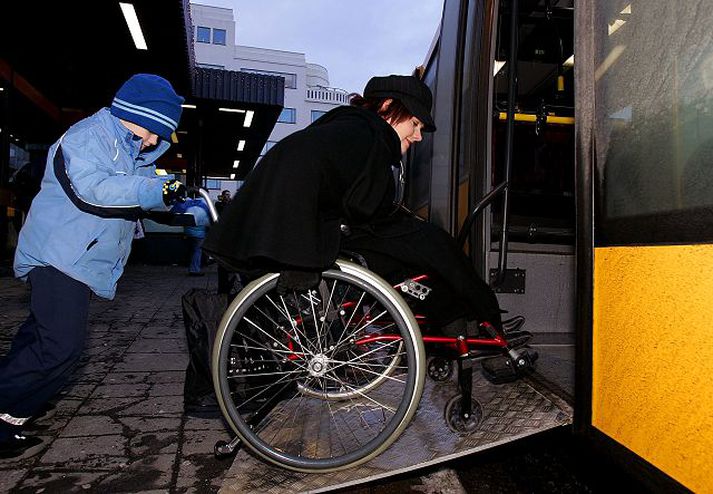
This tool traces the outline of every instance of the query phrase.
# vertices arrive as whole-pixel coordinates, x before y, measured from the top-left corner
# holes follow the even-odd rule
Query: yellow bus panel
[[[594,296],[592,425],[690,489],[696,492],[713,492],[713,245],[690,245],[684,246],[613,247],[596,248],[594,254]]]

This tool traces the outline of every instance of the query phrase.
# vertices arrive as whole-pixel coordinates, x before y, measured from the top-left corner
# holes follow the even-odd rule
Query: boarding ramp
[[[289,471],[271,465],[258,459],[243,447],[239,450],[231,467],[224,477],[221,493],[267,493],[272,494],[317,493],[350,487],[431,466],[511,442],[546,430],[572,424],[572,409],[567,403],[541,388],[532,380],[526,379],[504,384],[493,385],[479,373],[473,373],[473,396],[482,404],[483,416],[479,429],[467,436],[459,436],[448,428],[444,416],[444,408],[449,399],[458,392],[456,379],[438,383],[427,378],[419,408],[410,425],[393,445],[375,459],[351,469],[321,474],[312,474]],[[309,437],[296,437],[295,441],[309,441]]]

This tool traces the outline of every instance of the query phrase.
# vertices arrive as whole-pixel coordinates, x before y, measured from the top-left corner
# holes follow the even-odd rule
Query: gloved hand
[[[162,195],[163,201],[166,206],[171,206],[179,202],[184,202],[187,194],[186,188],[180,181],[173,179],[163,183]]]
[[[319,283],[321,279],[321,273],[310,271],[281,271],[278,279],[276,288],[278,295],[284,295],[292,291],[304,291],[316,287]]]

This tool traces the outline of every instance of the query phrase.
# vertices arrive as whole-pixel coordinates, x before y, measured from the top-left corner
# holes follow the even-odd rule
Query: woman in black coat
[[[478,275],[450,235],[436,226],[394,208],[395,188],[392,168],[400,166],[400,159],[410,146],[421,140],[421,132],[436,131],[430,112],[432,100],[430,89],[416,77],[391,75],[371,78],[364,91],[364,97],[354,96],[351,106],[336,107],[306,128],[283,139],[266,154],[221,216],[220,222],[211,229],[203,248],[224,265],[241,272],[279,271],[278,290],[305,289],[317,284],[320,272],[332,266],[341,250],[356,252],[365,257],[371,269],[392,283],[397,283],[412,275],[429,273],[433,289],[422,309],[435,325],[441,326],[461,317],[489,322],[499,328],[501,324],[498,302],[491,289]],[[340,226],[349,225],[350,235],[343,235]]]

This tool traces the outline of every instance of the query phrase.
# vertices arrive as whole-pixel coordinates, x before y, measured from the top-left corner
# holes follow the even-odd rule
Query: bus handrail
[[[218,213],[207,190],[199,187],[188,187],[187,190],[190,193],[195,193],[201,196],[204,200],[208,208],[212,223],[216,223],[218,220]]]
[[[471,227],[477,217],[485,207],[487,207],[509,184],[506,182],[502,182],[482,198],[475,206],[464,222],[458,234],[457,239],[458,245],[462,248],[464,245]]]

